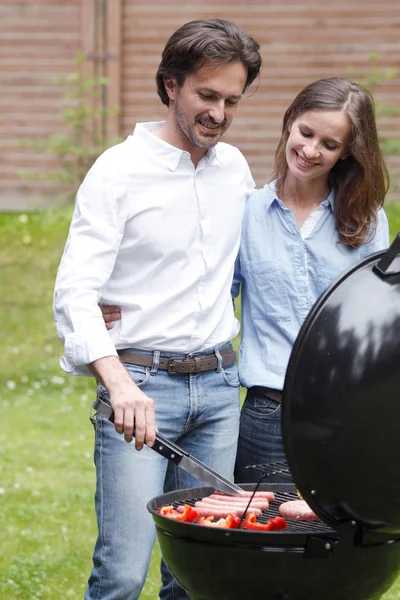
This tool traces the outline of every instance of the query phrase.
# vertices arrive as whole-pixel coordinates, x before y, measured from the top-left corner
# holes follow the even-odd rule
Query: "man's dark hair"
[[[217,18],[191,21],[185,24],[176,31],[169,39],[164,49],[161,62],[156,75],[157,91],[164,105],[169,106],[169,98],[164,85],[164,79],[176,78],[178,86],[182,86],[187,76],[196,72],[206,62],[219,64],[224,63],[241,62],[247,69],[247,77],[243,92],[247,89],[259,74],[262,61],[259,51],[259,45],[253,38],[246,34],[234,23],[227,20]]]

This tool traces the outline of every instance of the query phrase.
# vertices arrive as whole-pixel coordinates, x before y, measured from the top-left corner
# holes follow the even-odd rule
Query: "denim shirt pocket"
[[[291,321],[291,313],[288,295],[279,259],[272,259],[260,261],[243,260],[243,271],[248,284],[248,293],[251,309],[252,317],[256,320],[265,320],[267,317],[278,322],[286,322]]]

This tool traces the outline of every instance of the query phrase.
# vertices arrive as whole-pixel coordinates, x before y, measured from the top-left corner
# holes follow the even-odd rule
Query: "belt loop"
[[[215,349],[214,352],[216,356],[218,361],[217,366],[216,372],[218,372],[218,373],[222,371],[223,359],[219,351],[219,349]]]
[[[156,375],[158,370],[160,359],[160,351],[154,351],[153,356],[153,360],[150,372],[150,375]]]

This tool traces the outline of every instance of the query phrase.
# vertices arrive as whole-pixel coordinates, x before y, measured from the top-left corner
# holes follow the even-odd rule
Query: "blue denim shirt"
[[[301,325],[316,300],[341,273],[370,254],[386,248],[389,244],[387,217],[381,208],[377,230],[373,238],[360,248],[354,249],[339,243],[334,220],[334,192],[321,204],[325,209],[310,234],[303,239],[293,214],[276,195],[276,185],[273,181],[262,189],[254,191],[247,200],[243,223],[241,244],[236,264],[232,293],[233,298],[237,297],[241,286],[242,312],[242,338],[239,357],[239,372],[241,384],[246,387],[258,385],[282,390],[286,370],[292,347]]]

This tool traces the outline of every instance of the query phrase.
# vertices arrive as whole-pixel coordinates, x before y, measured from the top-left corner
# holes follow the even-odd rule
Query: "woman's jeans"
[[[123,436],[116,433],[113,424],[98,413],[95,420],[95,460],[97,480],[95,500],[98,528],[98,536],[93,557],[93,568],[84,600],[137,600],[144,584],[155,539],[155,525],[146,505],[150,499],[168,491],[201,486],[199,481],[147,447],[138,453],[133,443],[126,443]],[[126,368],[141,390],[154,400],[157,426],[160,434],[171,440],[227,478],[232,478],[236,452],[239,424],[239,383],[236,365],[217,371],[207,371],[192,375],[172,374],[159,370],[125,364]],[[167,567],[163,564],[160,598],[164,600],[187,600],[188,596],[172,577]],[[108,392],[99,384],[98,393],[103,401],[109,402]]]
[[[235,483],[257,483],[262,476],[263,471],[255,468],[247,468],[251,465],[259,465],[269,463],[287,462],[283,446],[281,423],[281,404],[260,391],[263,388],[249,388],[241,413],[238,449],[235,470]],[[291,477],[287,475],[271,474],[262,481],[268,483],[292,483]]]

